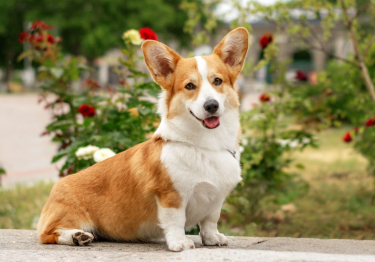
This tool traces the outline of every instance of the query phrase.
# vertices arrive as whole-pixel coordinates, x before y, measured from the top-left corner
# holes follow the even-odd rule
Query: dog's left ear
[[[213,54],[219,55],[219,57],[229,69],[233,79],[231,80],[234,82],[241,71],[245,60],[249,45],[248,40],[248,32],[246,28],[241,27],[234,30],[227,34],[219,44],[214,48]]]

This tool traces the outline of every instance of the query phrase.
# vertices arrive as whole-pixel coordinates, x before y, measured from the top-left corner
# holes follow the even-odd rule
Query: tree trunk
[[[353,23],[352,19],[349,17],[346,6],[345,5],[343,0],[340,0],[343,11],[348,30],[349,30],[350,38],[353,45],[353,46],[355,57],[357,57],[359,66],[361,71],[361,75],[363,79],[365,85],[374,103],[375,103],[375,90],[374,85],[369,74],[368,69],[365,63],[365,59],[363,55],[364,54],[361,54]]]

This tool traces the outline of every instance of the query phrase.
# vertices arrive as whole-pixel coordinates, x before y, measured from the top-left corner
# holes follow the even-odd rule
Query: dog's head
[[[234,89],[234,84],[238,75],[242,69],[248,48],[248,31],[244,28],[237,28],[226,35],[223,39],[216,47],[211,55],[207,56],[201,56],[185,59],[181,57],[175,52],[165,45],[159,42],[150,40],[144,42],[142,46],[146,64],[156,82],[164,89],[163,96],[163,105],[159,105],[159,111],[164,119],[171,120],[178,118],[183,118],[185,123],[188,121],[190,126],[203,129],[219,129],[223,125],[225,120],[224,115],[231,110],[238,110],[239,104],[237,93]]]

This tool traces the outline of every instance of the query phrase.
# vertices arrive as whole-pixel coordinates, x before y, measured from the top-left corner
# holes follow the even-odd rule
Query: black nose
[[[206,111],[212,114],[214,114],[219,108],[219,104],[216,100],[210,99],[212,100],[209,100],[204,103],[204,107]]]

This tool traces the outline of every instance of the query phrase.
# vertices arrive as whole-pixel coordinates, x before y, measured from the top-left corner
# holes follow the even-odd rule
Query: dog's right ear
[[[153,78],[162,88],[167,89],[171,88],[172,80],[172,75],[176,68],[177,63],[181,58],[178,54],[171,49],[165,45],[157,41],[151,40],[147,40],[142,44],[142,48],[146,64],[148,68],[151,73]]]

